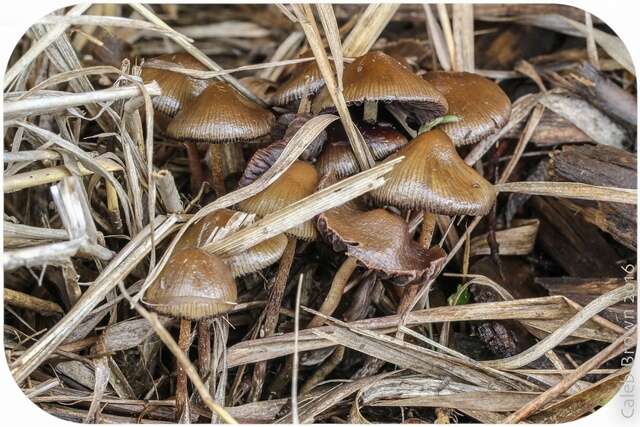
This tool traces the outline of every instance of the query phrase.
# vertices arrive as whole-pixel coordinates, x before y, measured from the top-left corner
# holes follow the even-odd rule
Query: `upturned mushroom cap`
[[[281,176],[263,191],[239,203],[239,206],[243,211],[253,213],[259,216],[264,216],[284,208],[295,202],[304,198],[310,195],[316,190],[319,180],[319,174],[313,165],[303,161],[296,160]],[[286,233],[304,240],[314,240],[317,236],[317,231],[312,221],[307,221],[286,231]]]
[[[497,84],[479,75],[466,72],[444,72],[439,71],[426,73],[423,77],[445,96],[449,105],[448,114],[459,116],[458,122],[444,124],[441,128],[445,131],[457,146],[475,143],[493,134],[505,126],[509,119],[511,112],[511,102],[508,97]]]
[[[386,176],[386,181],[383,186],[369,193],[372,199],[378,204],[395,206],[404,209],[424,209],[433,213],[449,215],[486,215],[495,202],[496,192],[493,186],[461,159],[449,137],[441,129],[435,129],[419,135],[396,153],[388,160],[401,156],[406,158]]]
[[[239,254],[224,259],[225,263],[230,267],[233,277],[240,277],[263,269],[275,263],[281,258],[287,243],[287,239],[282,233],[258,244]],[[228,209],[220,209],[206,216],[191,226],[183,235],[177,243],[174,250],[177,251],[188,248],[201,247],[210,234],[218,227],[224,227],[232,216],[238,212]]]
[[[281,106],[285,106],[295,101],[302,99],[307,93],[311,96],[315,95],[324,85],[324,80],[316,62],[313,61],[297,67],[291,77],[280,86],[273,94],[271,101],[273,105]]]
[[[228,266],[218,257],[196,248],[188,248],[174,253],[154,282],[150,286],[145,295],[145,302],[159,313],[177,318],[182,318],[194,320],[216,316],[229,312],[237,301],[237,293],[236,284]]]
[[[275,121],[274,114],[247,99],[225,83],[218,82],[210,85],[198,96],[185,106],[169,125],[166,133],[175,140],[210,143],[228,143],[254,140],[269,133]]]
[[[331,172],[335,173],[336,177],[340,179],[355,174],[360,170],[357,161],[346,136],[343,130],[336,135],[332,135],[332,141],[327,144],[318,159],[316,166],[323,176]],[[362,123],[357,125],[365,141],[368,145],[375,160],[380,160],[385,158],[399,149],[407,143],[406,137],[395,129],[388,123],[379,123],[374,125],[366,123]]]
[[[420,112],[420,118],[426,121],[444,115],[447,111],[447,102],[444,96],[440,93],[430,84],[420,77],[416,75],[392,57],[378,51],[368,53],[345,66],[343,77],[344,98],[348,105],[357,105],[367,101],[378,101],[390,103],[405,104],[409,112]],[[327,89],[325,87],[314,100],[312,109],[315,113],[330,109],[336,109]]]
[[[176,116],[183,106],[193,99],[205,89],[208,83],[206,80],[194,79],[186,75],[162,69],[147,67],[143,67],[141,76],[144,82],[156,81],[160,87],[162,92],[160,96],[153,97],[152,102],[155,113],[156,125],[163,131],[165,131],[171,119]],[[191,69],[202,70],[206,70],[205,66],[188,53],[179,53],[162,55],[151,59],[147,62],[161,61],[178,65]]]
[[[318,228],[324,239],[330,243],[335,251],[346,251],[347,255],[356,259],[366,267],[381,273],[395,284],[401,286],[427,279],[435,273],[443,261],[446,255],[440,247],[434,247],[428,250],[424,248],[411,238],[407,224],[401,217],[383,209],[364,211],[357,209],[353,203],[321,213],[318,219]]]

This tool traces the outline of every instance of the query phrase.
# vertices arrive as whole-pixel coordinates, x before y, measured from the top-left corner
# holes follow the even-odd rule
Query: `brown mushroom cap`
[[[157,82],[161,89],[163,95],[153,97],[152,102],[154,107],[156,123],[161,131],[165,131],[171,119],[176,116],[183,106],[193,99],[207,87],[208,82],[204,80],[192,78],[186,75],[162,69],[147,67],[143,66],[141,77],[145,83],[153,81]],[[208,70],[203,64],[188,53],[177,53],[175,54],[167,54],[152,58],[149,62],[160,61],[177,64],[186,68],[200,70]]]
[[[273,264],[279,260],[283,253],[287,243],[287,239],[284,235],[280,234],[256,245],[241,253],[225,259],[225,263],[230,267],[233,277],[240,277],[263,269]],[[191,226],[187,230],[176,244],[174,249],[176,252],[184,249],[201,246],[206,242],[202,241],[207,238],[217,227],[224,227],[231,218],[237,212],[229,209],[220,209],[206,216]]]
[[[210,85],[198,96],[185,106],[168,126],[167,133],[172,138],[183,141],[214,143],[225,143],[245,141],[251,141],[269,133],[275,121],[275,117],[272,113],[249,100],[237,92],[227,84],[222,82],[218,82]]]
[[[347,255],[356,259],[367,268],[381,272],[396,285],[402,286],[426,279],[434,274],[444,260],[446,255],[440,247],[434,247],[427,250],[411,238],[407,223],[399,216],[382,209],[363,211],[355,208],[355,203],[332,209],[321,214],[318,219],[318,228],[323,236],[333,247],[334,251],[346,251]]]
[[[290,78],[281,85],[273,94],[271,101],[273,105],[281,106],[285,106],[295,101],[302,99],[307,93],[312,96],[316,94],[321,89],[324,84],[324,80],[317,64],[314,60],[296,68]]]
[[[284,208],[295,202],[304,198],[310,195],[316,190],[319,180],[319,174],[313,165],[303,161],[296,160],[281,176],[263,191],[239,203],[239,206],[243,211],[253,213],[259,216],[264,216]],[[313,221],[307,221],[286,231],[286,233],[304,240],[314,240],[318,234]]]
[[[353,175],[360,170],[357,161],[346,136],[343,129],[336,135],[332,135],[332,141],[326,145],[323,151],[317,161],[316,166],[323,176],[333,171],[338,179]],[[380,160],[385,158],[399,149],[407,143],[407,139],[404,135],[393,128],[390,124],[382,122],[374,125],[366,123],[359,124],[357,125],[365,141],[368,145],[375,160]]]
[[[254,76],[248,76],[239,79],[239,82],[246,88],[265,102],[270,103],[270,99],[274,92],[277,85],[272,81],[268,79]]]
[[[441,126],[457,146],[475,143],[493,134],[506,125],[511,113],[511,102],[508,97],[497,84],[479,75],[466,72],[444,72],[439,71],[426,73],[423,77],[445,96],[449,105],[448,114],[459,116],[458,122],[448,123]]]
[[[156,279],[145,293],[145,301],[156,311],[162,314],[174,317],[195,320],[216,316],[229,312],[237,301],[237,293],[236,284],[229,268],[219,257],[212,255],[201,249],[189,248],[174,253]]]
[[[404,155],[405,159],[386,175],[386,181],[383,186],[369,193],[372,199],[379,204],[387,204],[406,209],[424,209],[433,213],[449,215],[486,215],[495,202],[496,192],[493,186],[461,159],[449,137],[441,129],[435,129],[419,135],[389,159]]]
[[[420,111],[420,117],[426,121],[444,115],[447,111],[447,102],[444,96],[436,90],[433,86],[388,55],[378,51],[368,53],[345,66],[343,77],[344,98],[348,105],[360,104],[366,101],[380,101],[390,103],[404,104],[410,107],[410,111]],[[330,109],[336,109],[327,89],[325,88],[319,94],[314,101],[312,108],[315,113]]]

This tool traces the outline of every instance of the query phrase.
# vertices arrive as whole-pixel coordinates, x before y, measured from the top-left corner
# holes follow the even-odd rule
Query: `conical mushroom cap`
[[[316,165],[322,177],[332,172],[340,179],[357,173],[360,169],[347,137],[343,130],[328,144],[327,144],[318,159]],[[365,141],[368,145],[375,160],[380,160],[385,158],[399,149],[408,142],[405,136],[386,123],[379,123],[374,125],[366,123],[362,123],[357,125]]]
[[[155,113],[155,122],[159,129],[165,131],[171,119],[176,116],[183,106],[193,99],[207,87],[208,82],[205,80],[195,79],[185,75],[167,70],[147,67],[143,66],[141,77],[145,83],[156,81],[161,89],[162,95],[151,98]],[[188,53],[178,53],[176,54],[165,54],[152,59],[148,62],[160,61],[177,64],[189,69],[203,70],[207,69],[204,65]]]
[[[259,216],[265,216],[284,208],[295,202],[304,198],[312,194],[316,190],[319,180],[319,175],[316,169],[309,163],[302,161],[296,160],[281,176],[263,191],[239,203],[239,206],[243,211],[253,213]],[[307,221],[286,231],[286,233],[304,240],[314,240],[318,234],[313,221]]]
[[[289,79],[282,84],[274,93],[271,99],[272,105],[285,106],[293,102],[301,99],[307,94],[311,96],[316,94],[320,90],[324,84],[324,80],[316,62],[312,61],[307,64],[303,64],[296,69]]]
[[[449,215],[486,215],[495,202],[496,192],[493,186],[461,159],[449,137],[441,129],[435,129],[419,135],[395,154],[389,157],[389,160],[403,155],[405,159],[386,175],[386,181],[383,186],[369,193],[372,199],[378,204],[388,204],[404,209],[423,209],[433,213]]]
[[[243,252],[225,259],[224,260],[231,270],[233,277],[240,277],[263,269],[273,264],[279,260],[283,253],[287,243],[287,239],[282,233],[258,244]],[[186,248],[201,247],[210,234],[218,227],[224,227],[231,218],[237,212],[229,209],[220,209],[206,216],[191,226],[183,235],[177,243],[174,249],[176,252]]]
[[[390,103],[405,104],[410,106],[410,110],[419,110],[424,121],[444,115],[447,111],[447,102],[444,96],[436,90],[433,86],[391,57],[381,52],[377,51],[368,53],[345,66],[343,77],[343,94],[348,105],[359,104],[365,101],[380,101]],[[335,108],[326,87],[319,94],[315,100],[312,108],[315,113]]]
[[[228,266],[218,257],[196,248],[188,248],[174,253],[159,275],[146,292],[144,301],[156,311],[162,314],[177,318],[184,318],[194,320],[218,316],[231,310],[237,300],[237,293],[236,284]]]
[[[356,259],[366,267],[380,272],[395,284],[401,286],[427,279],[435,273],[447,255],[438,247],[434,247],[428,250],[424,248],[411,238],[407,223],[399,216],[382,209],[376,209],[368,211],[358,210],[353,203],[348,205],[332,209],[321,214],[318,219],[318,228],[323,236],[333,247],[334,251],[346,251],[347,255]]]
[[[448,123],[441,126],[457,146],[475,143],[493,134],[505,126],[509,119],[511,112],[511,102],[507,96],[497,84],[479,75],[466,72],[428,72],[423,77],[445,96],[449,105],[448,114],[459,116],[458,122]]]
[[[176,140],[209,143],[225,143],[245,141],[250,141],[269,133],[275,121],[274,114],[247,99],[225,83],[218,82],[210,85],[198,96],[185,106],[169,125],[167,129],[167,134]]]

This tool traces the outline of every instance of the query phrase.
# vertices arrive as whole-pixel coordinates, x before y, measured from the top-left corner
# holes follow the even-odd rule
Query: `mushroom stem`
[[[181,423],[185,420],[189,420],[189,410],[188,405],[189,401],[188,392],[188,378],[186,372],[179,363],[178,365],[176,379],[176,395],[175,399],[176,411],[176,422]],[[190,337],[191,333],[191,321],[187,319],[181,319],[180,324],[180,328],[178,344],[181,352],[188,355]]]
[[[432,239],[437,217],[436,214],[425,211],[423,215],[423,220],[421,226],[419,240],[420,245],[426,249],[428,249],[431,244]],[[403,291],[402,296],[398,305],[397,312],[402,317],[410,306],[411,307],[413,301],[420,290],[421,284],[417,283],[405,287]],[[399,332],[398,337],[403,336]]]
[[[262,329],[262,337],[270,337],[275,331],[286,284],[290,269],[294,258],[297,241],[296,238],[289,236],[287,245],[282,256],[274,282],[271,289],[267,303],[264,309],[264,323]],[[251,401],[258,401],[262,392],[266,371],[266,361],[256,363],[253,371],[252,384]]]
[[[336,273],[331,284],[329,291],[324,301],[318,311],[326,316],[330,316],[335,310],[340,302],[345,287],[350,277],[357,267],[357,260],[352,257],[348,257],[339,268]],[[307,328],[313,328],[321,326],[325,319],[321,316],[317,315],[308,323]]]
[[[200,376],[204,381],[207,377],[211,361],[211,350],[210,319],[203,319],[198,322],[198,371]]]
[[[308,378],[301,388],[300,395],[305,395],[326,378],[338,365],[343,359],[345,351],[345,347],[341,345],[336,347],[334,353]]]
[[[220,144],[211,144],[209,150],[211,161],[212,183],[215,193],[218,198],[226,194],[223,166],[223,159],[224,155],[222,147]]]
[[[378,113],[378,101],[364,101],[363,121],[373,124],[376,122]]]
[[[426,249],[430,247],[436,222],[436,214],[425,211],[423,215],[423,220],[421,226],[419,241],[420,245]]]
[[[183,143],[187,151],[189,168],[190,172],[190,179],[191,191],[192,195],[196,195],[199,191],[201,187],[203,180],[203,170],[199,153],[197,147],[195,143]]]

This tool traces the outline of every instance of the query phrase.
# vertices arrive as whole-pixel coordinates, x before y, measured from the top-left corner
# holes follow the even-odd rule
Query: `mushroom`
[[[376,272],[397,285],[405,285],[426,280],[438,271],[446,255],[442,249],[438,247],[427,249],[412,240],[408,225],[403,218],[384,209],[362,210],[354,201],[343,206],[326,211],[318,217],[317,227],[324,239],[330,243],[335,252],[346,252],[347,258],[338,269],[333,279],[328,293],[318,311],[325,316],[330,316],[338,306],[347,283],[357,266],[361,265]],[[345,350],[339,346],[331,360],[308,379],[301,389],[304,394],[321,381],[340,361]],[[308,323],[307,328],[320,327],[324,320],[323,316],[317,315]]]
[[[378,101],[394,104],[402,104],[409,108],[412,114],[420,117],[421,121],[429,121],[446,113],[448,108],[446,98],[430,84],[412,72],[406,67],[390,56],[378,51],[373,51],[358,58],[344,67],[343,82],[343,93],[347,105],[357,105],[364,104],[363,118],[365,122],[375,123],[377,117]],[[326,87],[318,95],[314,101],[312,111],[316,113],[330,109],[335,109]]]
[[[404,156],[404,160],[389,173],[383,186],[369,193],[372,200],[379,205],[391,205],[401,209],[414,209],[424,211],[420,237],[420,242],[426,249],[430,244],[437,214],[452,215],[486,215],[495,203],[496,191],[494,187],[460,158],[453,143],[444,131],[436,128],[419,135],[388,159]],[[404,310],[410,303],[417,290],[416,285],[404,294],[400,306]]]
[[[288,239],[282,234],[263,241],[255,246],[239,254],[233,256],[224,260],[231,270],[233,276],[237,278],[263,269],[273,264],[279,260],[283,253]],[[206,216],[194,224],[184,233],[176,244],[174,250],[179,251],[183,249],[202,246],[205,242],[205,239],[218,227],[224,227],[228,222],[237,212],[229,209],[220,209]]]
[[[316,189],[319,179],[318,173],[311,163],[295,160],[284,173],[263,191],[238,203],[241,210],[263,216],[279,210],[299,200],[312,194]],[[272,335],[275,331],[278,315],[278,311],[281,305],[287,280],[297,245],[297,239],[312,240],[316,238],[317,232],[315,225],[312,221],[307,221],[286,231],[288,242],[278,268],[274,282],[270,289],[268,300],[264,310],[264,322],[261,332],[266,336]],[[252,182],[265,172],[277,160],[287,142],[282,140],[257,151],[248,162],[245,172],[239,182],[240,186],[247,185]],[[254,366],[251,399],[258,399],[263,387],[266,370],[266,362],[260,362]]]
[[[207,87],[208,81],[199,79],[195,79],[183,74],[163,69],[149,67],[148,65],[160,61],[185,67],[191,69],[208,70],[203,64],[188,53],[165,54],[147,61],[147,66],[143,66],[141,76],[144,82],[156,81],[161,88],[162,94],[151,99],[154,109],[154,125],[160,133],[165,134],[170,121],[177,115],[184,105],[191,101]],[[200,155],[195,144],[184,143],[188,158],[192,185],[192,192],[196,193],[201,184],[203,175]]]
[[[402,156],[406,158],[387,175],[385,184],[369,193],[371,197],[376,203],[390,205],[403,209],[421,209],[440,214],[451,215],[470,215],[475,216],[486,215],[493,205],[496,195],[494,187],[472,168],[466,164],[456,151],[454,144],[444,131],[437,128],[419,135],[387,159],[389,160]]]
[[[278,106],[286,106],[302,99],[306,96],[313,96],[321,89],[324,84],[324,80],[317,64],[314,60],[296,68],[290,78],[281,85],[273,94],[271,98],[272,104]]]
[[[312,194],[316,189],[319,179],[318,173],[314,166],[307,162],[296,160],[278,179],[261,192],[240,202],[239,206],[241,210],[263,216],[277,211]],[[288,235],[305,240],[314,240],[317,236],[317,232],[312,221],[307,221],[286,231]],[[246,185],[253,180],[247,177],[255,177],[261,175],[256,171],[267,170],[262,168],[265,164],[257,165],[258,160],[255,154],[246,166],[245,173],[239,183]]]
[[[475,143],[493,134],[506,125],[511,113],[511,102],[507,96],[497,84],[479,75],[466,72],[448,72],[438,71],[427,73],[422,77],[446,97],[449,107],[448,114],[458,116],[458,121],[444,124],[440,127],[449,136],[456,146],[471,144]]]
[[[145,294],[145,303],[157,312],[180,320],[179,346],[182,352],[188,354],[192,320],[201,321],[228,313],[237,302],[237,288],[229,267],[218,257],[198,248],[187,248],[175,252]],[[189,420],[187,378],[184,370],[178,366],[176,384],[176,421],[183,422]]]
[[[225,193],[224,178],[222,168],[222,152],[219,144],[227,143],[250,142],[269,133],[275,121],[274,114],[247,99],[225,83],[218,82],[210,85],[197,97],[184,107],[167,128],[167,132],[171,138],[183,141],[209,143],[211,151],[213,185],[218,197]]]
[[[208,85],[207,80],[196,79],[180,73],[158,68],[148,67],[155,62],[164,62],[184,67],[203,71],[208,70],[202,63],[188,53],[175,53],[162,55],[151,59],[143,65],[141,77],[145,83],[155,81],[160,86],[162,94],[151,99],[154,109],[155,124],[160,131],[164,133],[171,120],[175,117],[185,104],[189,102],[202,92]]]
[[[332,135],[332,141],[327,144],[317,161],[316,166],[322,176],[334,173],[339,180],[352,175],[359,171],[359,166],[346,136],[343,131],[337,135]],[[375,160],[381,160],[385,158],[396,151],[407,143],[406,137],[387,123],[382,122],[374,125],[366,123],[359,124],[357,125],[365,141],[369,145],[372,154]]]

